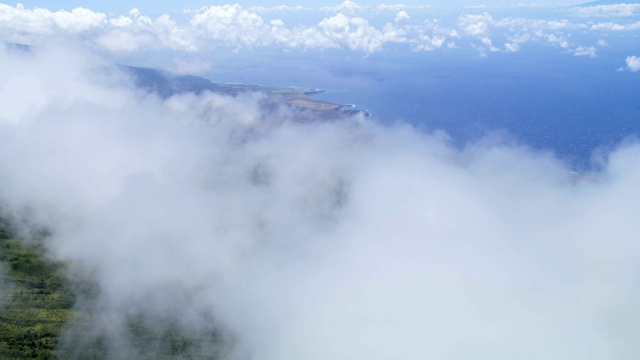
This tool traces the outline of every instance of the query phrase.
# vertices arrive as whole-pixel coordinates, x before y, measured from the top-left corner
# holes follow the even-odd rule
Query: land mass
[[[183,93],[194,93],[199,94],[206,91],[231,96],[236,96],[242,93],[253,92],[259,92],[266,95],[263,105],[267,108],[275,108],[283,104],[298,114],[300,120],[317,119],[337,119],[357,115],[369,116],[369,111],[357,109],[352,105],[337,104],[312,98],[311,96],[325,91],[318,89],[304,89],[293,87],[270,87],[250,84],[216,83],[203,77],[191,75],[178,75],[157,69],[119,65],[125,71],[132,75],[137,86],[146,90],[156,93],[162,97],[168,97]]]

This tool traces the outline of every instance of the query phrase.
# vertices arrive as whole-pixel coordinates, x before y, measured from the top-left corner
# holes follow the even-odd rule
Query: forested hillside
[[[0,282],[2,303],[0,309],[0,359],[55,359],[54,352],[58,335],[65,324],[71,318],[74,298],[70,285],[71,279],[64,277],[64,264],[44,259],[44,249],[37,245],[26,245],[12,238],[12,233],[5,228],[0,231],[0,263],[2,280]]]
[[[0,360],[32,359],[195,359],[214,359],[222,347],[218,334],[212,331],[196,332],[179,325],[175,319],[150,319],[142,315],[130,316],[125,325],[126,349],[116,349],[110,341],[110,334],[95,326],[99,318],[104,315],[91,306],[91,301],[95,300],[98,289],[89,280],[70,275],[67,264],[47,259],[44,247],[36,242],[25,242],[14,239],[14,234],[3,225],[0,229]],[[74,303],[80,299],[86,304],[81,311],[74,308]]]

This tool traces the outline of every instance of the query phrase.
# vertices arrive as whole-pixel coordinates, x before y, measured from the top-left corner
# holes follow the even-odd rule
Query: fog
[[[0,204],[10,217],[21,218],[23,239],[37,227],[51,233],[44,241],[49,255],[74,264],[69,268],[94,282],[95,288],[79,298],[77,308],[96,312],[87,330],[79,334],[70,326],[61,346],[68,350],[101,337],[112,358],[152,358],[158,344],[141,344],[127,336],[127,318],[138,316],[151,330],[171,323],[195,338],[206,339],[213,331],[221,336],[225,346],[198,346],[194,352],[231,359],[293,360],[302,359],[636,359],[640,354],[637,274],[640,266],[638,210],[640,202],[640,148],[632,139],[605,157],[599,174],[572,174],[570,167],[549,154],[490,137],[460,148],[452,146],[445,133],[416,131],[407,125],[382,126],[369,119],[356,117],[333,122],[296,122],[296,115],[285,108],[274,112],[261,109],[261,94],[246,94],[234,98],[208,93],[198,96],[186,94],[163,99],[135,88],[132,80],[98,57],[77,48],[52,45],[27,52],[3,49],[0,54]]]
[[[6,305],[7,302],[13,291],[14,284],[7,278],[7,269],[4,263],[0,267],[0,309],[3,309]]]

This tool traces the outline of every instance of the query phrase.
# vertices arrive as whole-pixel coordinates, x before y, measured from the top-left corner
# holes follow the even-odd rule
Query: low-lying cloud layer
[[[287,110],[262,112],[259,93],[233,98],[215,94],[179,95],[164,100],[136,89],[127,77],[88,54],[59,47],[24,52],[3,49],[0,55],[0,204],[12,214],[30,213],[32,223],[49,228],[52,235],[45,240],[51,255],[84,269],[97,284],[96,298],[77,306],[99,311],[90,332],[72,339],[75,345],[102,335],[114,358],[142,358],[150,353],[125,335],[127,317],[141,316],[151,324],[168,319],[196,335],[214,331],[226,334],[225,358],[274,360],[304,359],[634,359],[640,354],[637,274],[640,264],[637,217],[640,147],[632,142],[611,154],[602,173],[592,177],[574,175],[552,156],[488,140],[457,149],[449,145],[445,134],[424,134],[406,126],[383,127],[360,117],[332,123],[297,123]],[[204,346],[197,351],[208,354],[215,350]]]

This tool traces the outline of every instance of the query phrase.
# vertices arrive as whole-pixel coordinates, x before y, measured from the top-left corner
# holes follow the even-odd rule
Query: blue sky
[[[71,1],[57,0],[53,1],[27,0],[20,3],[30,7],[40,7],[55,10],[61,9],[70,10],[76,7],[85,7],[106,13],[123,14],[134,7],[154,15],[167,14],[175,14],[185,9],[195,9],[203,6],[220,5],[226,2],[214,2],[203,0],[194,0],[175,2],[163,2],[143,0],[131,1],[124,1],[120,0],[106,1],[99,0],[81,1],[75,0]],[[523,3],[523,1],[505,0],[457,0],[428,2],[416,0],[392,1],[366,1],[356,1],[361,5],[372,5],[400,3],[413,6],[426,4],[436,7],[479,5],[483,4],[508,6]],[[323,0],[310,3],[292,1],[272,0],[254,0],[252,1],[235,1],[226,3],[233,4],[238,3],[244,7],[285,5],[294,6],[299,5],[315,7],[330,6],[336,5],[340,1]],[[583,2],[574,0],[538,0],[530,3],[554,5],[552,4],[578,4]]]

